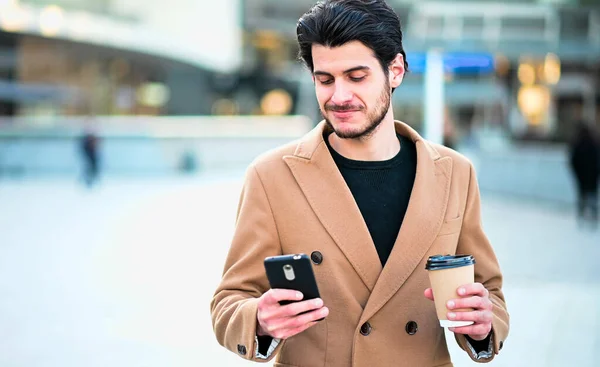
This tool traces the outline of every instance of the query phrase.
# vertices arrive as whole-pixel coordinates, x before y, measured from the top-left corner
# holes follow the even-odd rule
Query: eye
[[[365,76],[361,76],[363,77],[350,77],[350,80],[354,82],[359,82],[365,79]]]
[[[325,80],[319,80],[320,84],[325,85],[329,85],[333,83],[333,79],[327,79]]]

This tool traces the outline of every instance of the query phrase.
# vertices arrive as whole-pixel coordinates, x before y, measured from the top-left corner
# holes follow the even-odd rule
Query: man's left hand
[[[489,291],[480,283],[474,283],[459,287],[457,293],[461,298],[448,301],[447,308],[451,311],[447,314],[448,320],[457,321],[474,321],[472,325],[461,327],[449,328],[449,330],[455,333],[468,335],[471,339],[479,341],[485,339],[491,333],[493,316],[492,309],[493,305],[489,298]],[[430,287],[425,291],[425,295],[428,299],[433,300],[433,294]],[[452,311],[460,309],[474,309],[471,311]]]

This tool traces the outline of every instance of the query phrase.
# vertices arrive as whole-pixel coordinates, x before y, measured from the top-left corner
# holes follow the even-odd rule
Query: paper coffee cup
[[[449,300],[463,298],[457,294],[458,288],[467,284],[474,283],[474,267],[475,261],[472,255],[449,255],[445,256],[439,255],[429,257],[426,267],[428,271],[430,281],[433,292],[437,316],[442,327],[458,327],[472,325],[473,321],[452,321],[447,319],[447,312],[457,312],[472,311],[472,309],[460,309],[448,310],[446,305]]]

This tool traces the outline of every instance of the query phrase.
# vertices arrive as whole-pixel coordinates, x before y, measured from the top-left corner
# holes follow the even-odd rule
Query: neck
[[[380,125],[370,135],[356,139],[341,139],[334,133],[329,136],[329,143],[336,152],[349,159],[361,161],[381,161],[388,160],[397,155],[400,150],[400,143],[397,137],[393,115],[391,107]]]

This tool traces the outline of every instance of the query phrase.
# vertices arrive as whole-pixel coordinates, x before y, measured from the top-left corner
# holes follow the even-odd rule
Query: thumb
[[[431,288],[427,288],[424,292],[424,296],[430,300],[432,301],[434,300],[433,293],[432,289]]]

